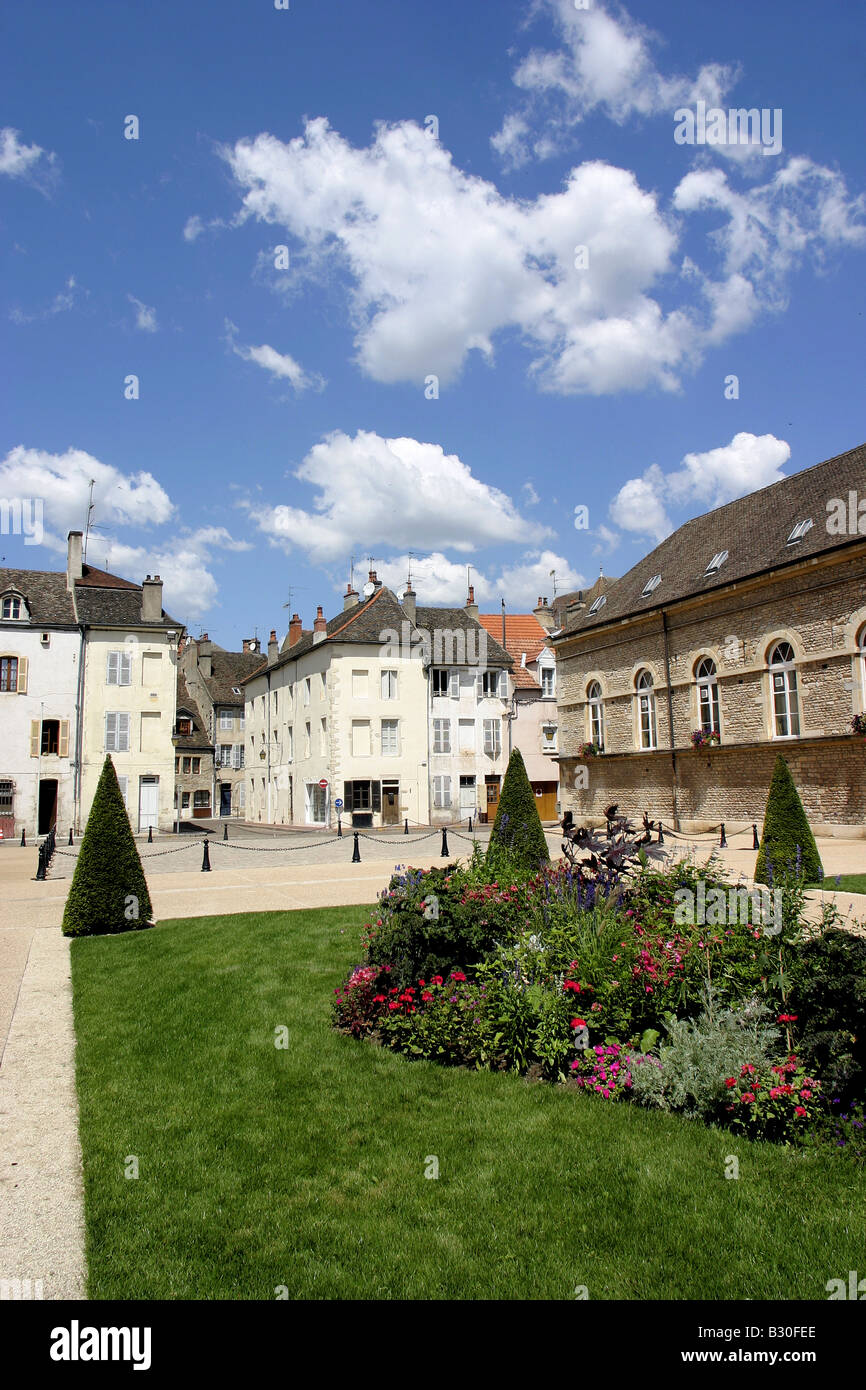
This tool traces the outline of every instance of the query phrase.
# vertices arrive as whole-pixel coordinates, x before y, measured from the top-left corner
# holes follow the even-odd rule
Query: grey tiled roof
[[[75,628],[76,621],[72,598],[66,588],[66,575],[61,573],[1,568],[0,573],[0,597],[9,589],[14,589],[26,599],[31,616],[31,625],[35,627],[44,626],[61,626]]]
[[[234,687],[241,689],[241,682],[262,665],[263,658],[261,653],[239,652],[229,652],[214,646],[211,654],[212,662],[212,676],[206,677],[199,672],[200,677],[210,696],[214,706],[228,706],[244,707],[244,694],[234,694]]]
[[[177,750],[213,752],[213,746],[208,738],[197,707],[182,673],[178,673],[177,682],[177,716],[181,717],[183,712],[188,713],[192,720],[192,733],[188,735],[173,735],[173,743]]]
[[[143,626],[141,615],[142,592],[140,586],[129,586],[124,580],[124,587],[113,588],[106,585],[92,586],[76,581],[75,597],[78,614],[81,621],[94,626],[126,627],[130,629]],[[171,617],[163,611],[158,623],[150,623],[145,626],[160,626],[182,631],[184,625]]]
[[[629,571],[608,593],[605,605],[593,616],[585,609],[554,641],[615,621],[657,611],[669,605],[784,566],[845,547],[863,539],[862,535],[835,535],[827,532],[828,505],[834,498],[847,501],[850,490],[862,498],[866,493],[866,444],[794,474],[686,522]],[[797,523],[810,519],[813,524],[800,541],[790,546],[786,542]],[[717,573],[707,578],[705,570],[715,554],[727,550],[729,555]],[[661,583],[645,598],[641,592],[652,577],[661,575]]]
[[[373,645],[383,642],[383,632],[394,631],[402,637],[402,624],[408,619],[393,592],[383,584],[370,597],[328,621],[324,640]],[[416,620],[413,631],[424,629],[433,634],[435,629],[468,631],[475,628],[479,634],[484,629],[462,608],[420,608],[416,608]],[[299,641],[290,648],[284,643],[273,669],[310,651],[316,645],[313,631],[304,631]],[[499,643],[487,635],[487,660],[503,667],[511,667],[512,659]],[[259,668],[245,679],[267,670],[267,661],[260,658]]]

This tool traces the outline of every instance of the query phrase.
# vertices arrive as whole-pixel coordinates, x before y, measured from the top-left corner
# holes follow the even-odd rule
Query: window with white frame
[[[2,601],[2,616],[3,620],[19,621],[26,616],[26,612],[22,612],[22,600],[16,596],[5,596]]]
[[[238,716],[238,725],[239,731],[245,731],[245,715],[242,711]]]
[[[131,672],[132,662],[131,653],[120,650],[114,650],[107,653],[107,666],[106,683],[110,685],[127,686],[131,685]]]
[[[232,768],[236,770],[244,769],[245,764],[245,748],[243,743],[232,745]]]
[[[600,751],[604,751],[604,715],[602,689],[599,681],[593,681],[588,686],[587,693],[589,720],[589,739]]]
[[[232,767],[232,744],[219,745],[219,766],[225,768]]]
[[[384,700],[393,700],[397,699],[397,671],[393,669],[386,669],[381,672],[381,698]]]
[[[543,753],[555,753],[557,750],[557,744],[558,728],[556,724],[546,723],[541,726],[542,734],[542,749]]]
[[[119,784],[124,805],[128,809],[128,776],[124,775],[118,775],[117,780]]]
[[[704,733],[720,733],[720,712],[719,689],[715,662],[710,657],[704,657],[697,665],[695,672],[697,684],[700,727]]]
[[[507,673],[503,670],[489,670],[481,672],[481,697],[498,697],[505,698],[507,694]]]
[[[438,775],[433,777],[433,804],[435,809],[445,809],[451,806],[451,778],[447,775]]]
[[[433,696],[439,696],[448,697],[450,685],[449,678],[450,674],[448,670],[443,668],[435,668],[431,671],[432,691]]]
[[[126,712],[106,712],[105,719],[105,752],[128,752],[130,748],[130,714]]]
[[[772,700],[774,736],[778,738],[798,737],[800,733],[800,723],[798,689],[794,650],[789,642],[783,641],[774,646],[769,657],[769,672]]]
[[[542,698],[551,699],[555,696],[556,675],[555,666],[543,666],[541,669],[541,680]]]
[[[451,724],[449,719],[433,719],[433,753],[438,754],[451,754]]]
[[[245,783],[243,780],[237,783],[236,791],[237,801],[237,806],[239,810],[245,809],[246,795],[246,788]]]
[[[657,733],[655,695],[652,675],[647,669],[639,673],[636,684],[638,703],[639,735],[639,745],[641,749],[650,750],[657,748]]]
[[[220,730],[231,730],[233,727],[233,717],[231,709],[220,709],[219,726]]]
[[[485,754],[497,757],[501,754],[501,720],[497,718],[483,719],[483,745]]]
[[[381,724],[381,751],[383,756],[398,756],[399,752],[398,731],[398,719],[382,719]]]

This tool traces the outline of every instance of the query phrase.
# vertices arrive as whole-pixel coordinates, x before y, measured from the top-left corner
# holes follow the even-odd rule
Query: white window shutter
[[[455,669],[449,672],[449,694],[452,699],[459,699],[460,691],[460,680],[459,671]]]
[[[40,720],[31,720],[30,729],[30,757],[39,757],[41,731]]]
[[[107,655],[106,684],[114,684],[118,683],[118,659],[119,653],[110,650]]]
[[[507,671],[503,668],[499,673],[499,694],[500,698],[505,699],[507,698]]]
[[[122,652],[118,654],[119,660],[119,684],[127,686],[131,685],[131,670],[132,658],[130,653]]]
[[[117,715],[111,712],[107,712],[105,718],[105,751],[112,751],[116,749],[117,739]]]
[[[118,751],[129,751],[130,743],[130,713],[122,713],[117,716]]]
[[[28,670],[28,666],[29,662],[27,657],[18,657],[17,687],[17,693],[27,694]]]

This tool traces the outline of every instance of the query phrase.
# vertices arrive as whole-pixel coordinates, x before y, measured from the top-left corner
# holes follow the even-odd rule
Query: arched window
[[[639,673],[636,684],[638,699],[639,733],[640,748],[649,750],[657,748],[657,733],[655,699],[652,674],[647,670],[643,670]]]
[[[17,657],[3,656],[0,659],[0,693],[15,693],[18,689],[19,664]]]
[[[783,640],[775,645],[769,656],[769,666],[774,722],[774,736],[779,738],[798,737],[800,732],[800,724],[797,679],[794,651],[790,643]]]
[[[6,595],[2,601],[2,618],[6,620],[19,621],[24,615],[22,612],[22,602],[21,598],[15,595]]]
[[[600,751],[604,751],[604,715],[602,691],[599,681],[593,681],[588,685],[587,696],[589,715],[589,739]]]
[[[705,733],[721,733],[719,693],[716,665],[711,658],[705,657],[698,664],[695,671],[698,691],[698,700],[700,727]]]

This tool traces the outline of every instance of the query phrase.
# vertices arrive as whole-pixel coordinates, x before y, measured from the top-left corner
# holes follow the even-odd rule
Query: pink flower
[[[795,1114],[799,1117],[807,1116],[807,1112],[805,1108],[801,1106],[795,1106]]]

